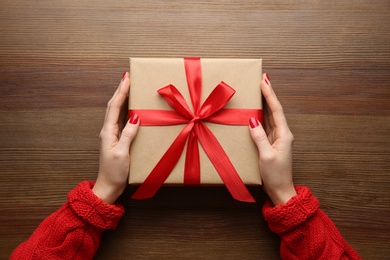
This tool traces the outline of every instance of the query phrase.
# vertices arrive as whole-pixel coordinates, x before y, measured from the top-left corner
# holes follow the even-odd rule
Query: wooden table
[[[294,164],[294,180],[296,184],[309,186],[321,202],[321,207],[331,218],[347,241],[366,259],[390,259],[390,178],[390,4],[388,0],[334,1],[209,1],[75,1],[39,1],[5,0],[0,3],[0,259],[6,259],[15,247],[27,238],[44,218],[65,202],[68,191],[84,179],[95,180],[98,168],[99,135],[107,102],[118,84],[124,70],[128,70],[128,57],[181,57],[185,56],[261,58],[282,104],[295,137]],[[118,229],[104,233],[96,259],[170,259],[174,258],[227,259],[279,259],[279,239],[269,231],[261,213],[261,207],[266,196],[259,187],[251,189],[259,203],[253,204],[240,203],[231,199],[225,188],[163,188],[152,200],[140,201],[129,200],[129,196],[134,190],[130,187],[121,199],[126,207],[126,213]]]

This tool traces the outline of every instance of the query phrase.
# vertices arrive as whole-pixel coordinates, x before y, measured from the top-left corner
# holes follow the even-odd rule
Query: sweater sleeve
[[[124,208],[120,205],[111,205],[106,203],[95,195],[91,190],[95,182],[83,181],[68,194],[68,201],[58,210],[43,221],[33,233],[28,240],[19,245],[12,254],[9,259],[92,259],[98,248],[100,241],[100,237],[105,229],[114,229],[118,225],[119,221],[124,214]]]
[[[319,209],[319,201],[313,195],[307,187],[303,187],[296,186],[297,195],[290,199],[286,204],[280,205],[274,207],[271,201],[267,201],[263,207],[263,214],[271,230],[279,235],[281,242],[280,251],[282,259],[342,259],[361,259],[357,252],[345,241],[333,223],[325,213]]]

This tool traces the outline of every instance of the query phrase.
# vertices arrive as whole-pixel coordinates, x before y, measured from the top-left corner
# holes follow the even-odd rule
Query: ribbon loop
[[[189,107],[186,101],[180,92],[173,85],[169,85],[167,86],[162,88],[158,90],[158,92],[166,101],[173,109],[186,118],[190,119],[194,116]]]
[[[225,106],[235,93],[235,90],[233,89],[225,83],[221,81],[214,89],[210,94],[203,104],[200,110],[200,115],[202,118],[206,118],[210,116],[214,113],[218,111]]]

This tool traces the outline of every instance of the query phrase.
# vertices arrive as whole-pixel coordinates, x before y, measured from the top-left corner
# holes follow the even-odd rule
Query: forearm
[[[279,235],[281,240],[280,252],[283,259],[361,259],[356,251],[350,246],[345,241],[333,223],[319,207],[319,203],[307,187],[296,187],[297,195],[285,204],[274,207],[271,202],[267,202],[263,208],[263,214],[268,223],[271,230]]]
[[[109,205],[92,193],[93,182],[82,182],[68,194],[68,201],[57,211],[44,220],[38,227],[27,241],[17,247],[11,256],[11,259],[92,259],[99,245],[102,232],[106,229],[114,229],[117,225],[124,212],[123,207],[118,205]]]

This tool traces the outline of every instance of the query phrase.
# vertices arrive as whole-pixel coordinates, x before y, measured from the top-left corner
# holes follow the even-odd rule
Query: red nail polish
[[[122,82],[125,78],[127,73],[126,70],[123,74],[122,78]]]
[[[259,122],[256,118],[252,117],[251,119],[250,117],[249,123],[251,128],[255,128],[255,127],[259,126]]]
[[[267,79],[270,80],[268,73],[265,74]]]
[[[129,120],[130,123],[133,124],[137,124],[139,120],[139,118],[138,114],[133,114]]]
[[[264,79],[268,86],[269,84],[269,82],[266,78]]]

